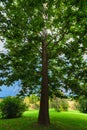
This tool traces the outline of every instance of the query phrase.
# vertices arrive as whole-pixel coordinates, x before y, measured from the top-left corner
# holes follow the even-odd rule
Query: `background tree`
[[[38,0],[30,1],[24,0],[26,1],[20,0],[1,0],[0,5],[0,17],[1,15],[0,24],[0,34],[5,43],[4,47],[7,49],[7,53],[0,53],[0,75],[1,79],[0,84],[11,85],[16,81],[20,81],[22,88],[21,94],[28,93],[28,94],[40,92],[41,93],[40,110],[39,112],[38,123],[46,125],[50,123],[49,116],[48,107],[49,94],[56,93],[56,91],[62,90],[65,88],[66,90],[70,89],[74,92],[79,94],[84,92],[86,95],[87,90],[86,81],[86,73],[87,69],[86,68],[87,62],[83,60],[83,56],[87,51],[87,43],[86,45],[87,37],[87,33],[86,29],[87,25],[87,10],[86,6],[87,4],[86,0],[69,0],[71,1],[65,0],[50,0],[52,1],[44,0],[40,1]],[[85,92],[83,89],[85,85]]]

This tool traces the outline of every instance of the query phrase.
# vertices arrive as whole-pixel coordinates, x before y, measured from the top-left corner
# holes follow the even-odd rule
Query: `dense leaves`
[[[20,117],[25,110],[26,110],[26,106],[21,99],[20,99],[16,97],[8,97],[4,99],[3,100],[0,104],[0,106],[1,118],[6,118],[4,119],[9,118],[15,118]]]
[[[69,107],[68,100],[63,98],[63,99],[55,97],[52,99],[50,104],[52,108],[56,108],[54,109],[59,112],[63,111],[67,111]]]
[[[87,101],[86,97],[80,97],[79,102],[79,110],[84,113],[87,113]]]
[[[51,0],[51,3],[47,0],[40,1],[36,0],[35,1],[11,0],[1,0],[0,5],[0,31],[1,39],[4,39],[5,45],[4,45],[7,50],[5,53],[0,53],[0,80],[0,84],[11,85],[16,81],[20,81],[20,83],[23,89],[20,94],[31,93],[40,93],[41,80],[42,60],[41,53],[42,55],[42,42],[44,41],[46,42],[48,57],[48,64],[49,62],[48,73],[50,90],[50,94],[54,93],[55,95],[61,88],[70,89],[74,92],[78,94],[87,94],[86,74],[87,70],[87,62],[83,59],[83,55],[87,53],[87,10],[87,4],[86,0],[81,0],[77,1],[71,0],[70,1],[66,0]]]

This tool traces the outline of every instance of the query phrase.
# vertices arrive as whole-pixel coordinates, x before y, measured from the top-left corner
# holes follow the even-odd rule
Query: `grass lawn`
[[[50,113],[51,125],[47,127],[41,126],[40,127],[37,123],[38,111],[27,111],[23,113],[23,117],[14,119],[0,119],[0,130],[87,130],[87,114],[83,114],[75,111],[63,112],[57,112],[54,110],[50,110]]]

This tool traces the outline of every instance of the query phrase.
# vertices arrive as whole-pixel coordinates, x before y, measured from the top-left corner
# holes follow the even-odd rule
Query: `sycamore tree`
[[[4,44],[5,52],[0,52],[0,85],[5,85],[10,86],[16,81],[20,81],[22,89],[20,92],[21,95],[25,94],[38,93],[40,94],[40,107],[38,119],[38,123],[46,125],[50,124],[49,113],[49,103],[48,105],[49,95],[53,94],[58,96],[59,92],[64,89],[68,90],[72,90],[73,93],[80,94],[87,94],[87,88],[86,77],[87,67],[86,69],[87,63],[84,59],[84,55],[86,55],[87,51],[87,4],[86,0],[41,0],[42,1],[36,0],[0,0],[0,38]]]

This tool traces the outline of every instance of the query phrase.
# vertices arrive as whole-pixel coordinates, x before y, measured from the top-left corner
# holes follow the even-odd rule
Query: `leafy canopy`
[[[46,0],[29,0],[31,1],[23,0],[0,0],[0,35],[1,40],[5,43],[4,46],[7,50],[5,53],[1,52],[0,53],[0,85],[4,84],[8,86],[13,84],[16,81],[20,81],[22,88],[21,94],[29,93],[27,94],[35,93],[39,93],[41,84],[42,77],[41,73],[42,67],[42,42],[46,40],[46,49],[48,56],[48,61],[49,65],[48,70],[48,74],[50,90],[50,95],[55,94],[56,96],[61,88],[70,89],[74,92],[80,94],[87,94],[87,82],[86,84],[87,62],[83,59],[83,55],[87,53],[87,4],[86,0],[50,0],[52,1]]]

